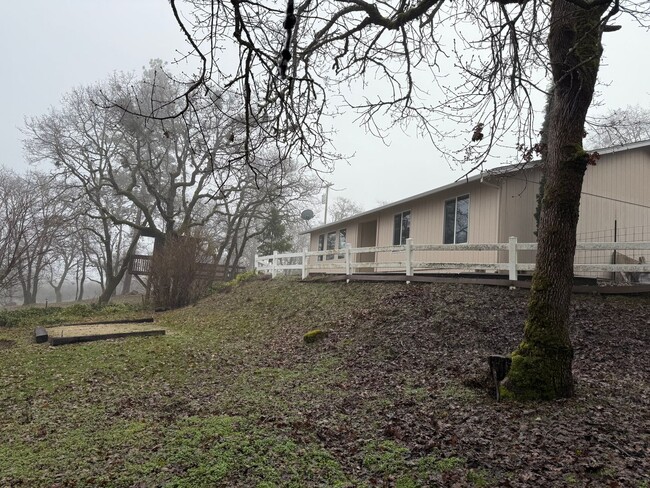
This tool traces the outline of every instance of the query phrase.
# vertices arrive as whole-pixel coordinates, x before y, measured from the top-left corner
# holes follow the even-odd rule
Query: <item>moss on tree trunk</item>
[[[585,118],[592,99],[602,52],[600,19],[607,6],[584,10],[564,0],[554,0],[551,9],[551,26],[548,40],[554,86],[550,107],[545,189],[539,226],[538,248],[523,341],[512,355],[512,366],[501,392],[504,398],[531,400],[545,400],[572,396],[574,390],[572,371],[573,352],[568,329],[568,319],[573,277],[573,266],[581,189],[589,158],[582,148]]]

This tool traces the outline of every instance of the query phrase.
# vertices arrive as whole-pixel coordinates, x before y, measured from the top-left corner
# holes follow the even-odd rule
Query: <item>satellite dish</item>
[[[314,213],[312,210],[308,209],[301,212],[301,218],[307,221],[314,217]]]

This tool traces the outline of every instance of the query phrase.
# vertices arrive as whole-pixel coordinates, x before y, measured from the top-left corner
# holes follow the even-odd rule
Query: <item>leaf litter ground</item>
[[[648,334],[650,299],[641,297],[627,299],[574,296],[571,318],[577,392],[575,399],[538,404],[496,403],[490,396],[486,356],[511,352],[521,338],[527,292],[468,285],[431,284],[303,283],[289,280],[247,282],[215,294],[192,307],[159,315],[156,322],[171,332],[167,337],[132,339],[52,348],[28,344],[28,325],[0,329],[0,339],[12,344],[0,357],[0,486],[394,486],[398,487],[533,486],[647,487],[650,468],[650,432]],[[325,339],[308,345],[302,341],[303,334],[317,328],[330,331]]]

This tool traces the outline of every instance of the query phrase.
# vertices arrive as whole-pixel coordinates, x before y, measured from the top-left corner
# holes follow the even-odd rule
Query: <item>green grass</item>
[[[130,304],[122,303],[102,306],[95,304],[75,304],[68,306],[30,307],[19,308],[9,311],[0,310],[0,327],[6,327],[48,325],[53,325],[71,322],[87,321],[97,318],[107,319],[112,318],[130,318],[143,315],[141,308]]]
[[[445,437],[440,437],[432,449],[426,436],[437,434],[436,422],[452,422],[458,405],[480,409],[487,400],[444,372],[428,383],[431,368],[415,364],[412,370],[395,367],[389,375],[397,387],[383,388],[388,369],[404,358],[399,333],[390,344],[368,323],[369,311],[382,306],[385,297],[407,285],[301,283],[286,279],[265,281],[249,276],[218,288],[198,305],[157,315],[157,323],[168,331],[165,336],[50,347],[31,343],[33,326],[90,320],[128,318],[145,315],[146,311],[127,305],[30,308],[1,313],[8,326],[0,326],[0,341],[12,345],[0,350],[0,486],[39,487],[155,487],[308,487],[312,486],[349,487],[392,486],[402,488],[458,485],[479,487],[498,486],[499,473],[473,463]],[[417,318],[418,311],[408,304],[387,319],[399,323]],[[314,344],[304,344],[303,335],[313,329],[327,330],[330,334]],[[410,443],[403,432],[417,423],[423,426],[424,438],[412,431]],[[447,320],[439,311],[431,322],[433,328]],[[489,406],[486,417],[497,418]]]
[[[266,292],[258,292],[259,285],[242,280],[235,284],[238,293],[216,293],[197,306],[164,314],[158,321],[169,333],[163,337],[98,342],[53,348],[30,343],[33,326],[143,314],[138,309],[121,305],[99,308],[80,304],[68,308],[22,309],[6,313],[12,326],[0,328],[0,339],[16,341],[16,346],[2,351],[0,389],[0,485],[47,486],[63,481],[66,486],[131,486],[146,479],[146,486],[303,486],[307,485],[352,486],[355,482],[344,473],[339,463],[311,433],[297,442],[290,427],[268,420],[282,417],[284,423],[308,419],[312,401],[327,385],[331,386],[346,379],[338,358],[313,350],[313,360],[303,364],[272,365],[279,356],[268,344],[290,327],[300,348],[303,334],[321,323],[318,312],[336,303],[355,302],[361,297],[336,288],[323,294],[323,286],[309,285],[302,297],[287,296],[286,288],[296,285],[281,280],[261,283]],[[287,307],[292,318],[287,320]]]

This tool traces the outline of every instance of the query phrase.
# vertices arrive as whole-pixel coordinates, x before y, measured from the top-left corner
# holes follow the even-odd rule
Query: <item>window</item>
[[[318,251],[323,251],[324,249],[325,234],[320,234],[318,238]],[[318,261],[322,261],[323,260],[323,256],[318,256]]]
[[[404,211],[394,216],[394,228],[393,245],[402,245],[406,243],[406,239],[408,239],[410,234],[410,211]]]
[[[445,201],[444,214],[444,244],[458,244],[467,243],[468,239],[469,207],[469,194]]]
[[[346,228],[333,231],[326,234],[320,234],[318,237],[318,251],[329,250],[344,250],[347,242],[347,233]],[[345,254],[333,255],[326,255],[326,260],[331,260],[335,258],[343,259]],[[323,256],[318,256],[319,261],[323,261]]]
[[[340,229],[338,232],[338,249],[341,250],[345,249],[346,245],[346,229]],[[344,258],[346,256],[343,254],[339,254],[338,257],[340,259]]]
[[[336,233],[335,231],[327,234],[327,250],[332,250],[336,249]],[[327,255],[325,259],[330,260],[335,259],[333,254],[331,255]]]

